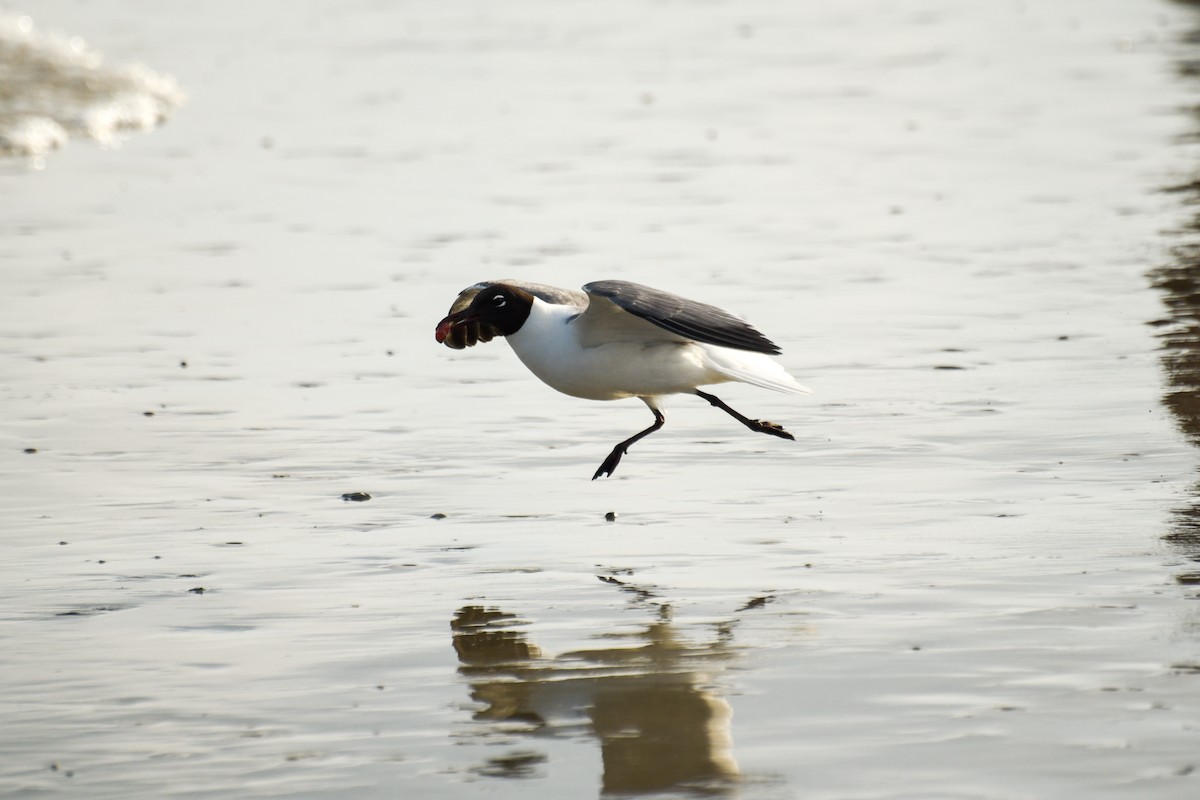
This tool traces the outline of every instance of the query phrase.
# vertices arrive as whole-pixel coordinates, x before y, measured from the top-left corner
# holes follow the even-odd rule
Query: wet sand
[[[188,101],[164,126],[110,150],[76,139],[40,167],[0,161],[0,537],[6,556],[0,588],[0,797],[585,797],[605,795],[764,798],[1193,798],[1200,761],[1200,656],[1190,403],[1189,207],[1195,160],[1195,9],[1184,3],[1067,0],[1052,7],[770,3],[351,5],[217,3],[191,10],[44,1],[27,10],[38,26],[84,37],[111,58],[175,76]],[[590,403],[554,394],[527,373],[502,341],[456,353],[434,343],[432,328],[464,285],[508,275],[570,287],[603,277],[640,281],[741,312],[784,348],[783,363],[817,394],[798,399],[741,386],[717,392],[738,410],[785,424],[798,442],[753,435],[694,397],[673,400],[664,430],[633,447],[612,480],[587,480],[611,446],[651,421],[640,402]]]

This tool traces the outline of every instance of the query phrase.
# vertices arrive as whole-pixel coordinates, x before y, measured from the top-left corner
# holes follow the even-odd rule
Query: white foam
[[[184,102],[185,96],[175,79],[140,65],[113,66],[106,63],[103,54],[89,46],[81,37],[38,32],[29,16],[0,15],[0,155],[38,157],[65,145],[70,137],[88,137],[108,146],[118,146],[126,132],[152,129]]]

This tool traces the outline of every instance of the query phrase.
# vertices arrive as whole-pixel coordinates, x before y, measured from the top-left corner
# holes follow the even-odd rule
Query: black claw
[[[744,416],[730,407],[718,398],[697,389],[694,393],[715,407],[719,408],[732,416],[751,430],[777,436],[794,441],[795,437],[784,429],[781,425],[772,422],[760,420],[753,420]]]
[[[627,452],[630,446],[650,434],[661,428],[665,422],[665,418],[661,411],[651,406],[655,421],[653,425],[617,445],[601,465],[591,480],[595,480],[604,475],[611,476],[622,458]]]
[[[754,420],[755,425],[754,429],[760,432],[795,441],[795,437],[780,425],[772,422],[759,420]]]
[[[615,470],[625,452],[619,446],[606,458],[593,476],[592,481],[604,476],[611,476]]]

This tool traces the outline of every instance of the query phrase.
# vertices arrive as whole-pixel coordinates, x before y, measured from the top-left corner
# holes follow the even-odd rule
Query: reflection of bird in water
[[[463,290],[436,329],[436,340],[458,350],[503,335],[523,362],[543,382],[565,394],[590,400],[610,400],[637,397],[647,405],[656,419],[650,427],[617,444],[593,476],[611,475],[629,446],[663,427],[662,396],[691,393],[729,414],[751,430],[788,439],[795,438],[779,425],[743,416],[715,396],[699,390],[700,386],[736,381],[791,394],[810,393],[770,357],[782,351],[748,323],[718,308],[634,283],[611,280],[588,283],[582,292],[511,280],[483,282]]]
[[[492,723],[506,734],[522,733],[531,737],[589,732],[599,740],[603,764],[603,792],[631,793],[690,787],[708,794],[727,794],[739,773],[732,755],[731,709],[727,701],[713,691],[711,677],[696,668],[715,665],[733,655],[724,640],[698,647],[679,640],[669,619],[658,620],[635,634],[641,645],[576,651],[548,659],[514,627],[517,618],[493,608],[470,606],[459,610],[451,622],[454,646],[461,662],[460,673],[470,681],[472,699],[485,705],[473,718]],[[512,773],[491,762],[480,774],[507,776]]]
[[[531,710],[528,687],[524,683],[505,680],[511,670],[517,670],[541,657],[540,650],[526,641],[523,633],[505,628],[516,621],[515,615],[476,606],[468,606],[459,610],[450,624],[454,631],[453,644],[462,666],[461,672],[472,677],[472,699],[485,704],[485,708],[475,714],[474,719],[527,724],[539,728],[545,724],[542,718]],[[487,680],[487,676],[495,676],[498,680]]]
[[[1194,445],[1200,445],[1200,211],[1200,171],[1196,171],[1188,180],[1165,189],[1180,198],[1183,204],[1191,210],[1192,218],[1174,232],[1170,261],[1151,271],[1149,276],[1153,286],[1161,292],[1166,311],[1164,317],[1150,322],[1157,328],[1162,345],[1161,361],[1168,383],[1162,400],[1173,415],[1182,431]],[[1180,548],[1191,561],[1200,560],[1200,484],[1195,484],[1188,504],[1174,510],[1173,531],[1163,538]],[[1200,17],[1197,22],[1181,39],[1184,46],[1176,65],[1181,78],[1194,83],[1200,76],[1200,54],[1196,51],[1200,40]],[[1200,138],[1200,107],[1193,106],[1188,109],[1192,130],[1182,139],[1190,145]],[[1200,572],[1190,570],[1177,576],[1180,582],[1194,584],[1200,580]],[[1200,3],[1195,0],[1176,0],[1182,4],[1200,8]]]
[[[699,688],[707,677],[697,672],[684,676],[642,675],[640,680],[614,679],[598,686],[590,716],[600,742],[604,768],[603,785],[604,792],[639,792],[691,785],[712,790],[728,787],[727,782],[738,776],[738,767],[733,757],[730,727],[732,712],[728,702],[711,691]]]

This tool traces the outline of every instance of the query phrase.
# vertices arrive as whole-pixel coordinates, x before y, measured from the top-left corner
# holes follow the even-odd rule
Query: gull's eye
[[[502,294],[497,294],[492,298],[492,302],[493,306],[498,308],[506,306],[506,297]]]

